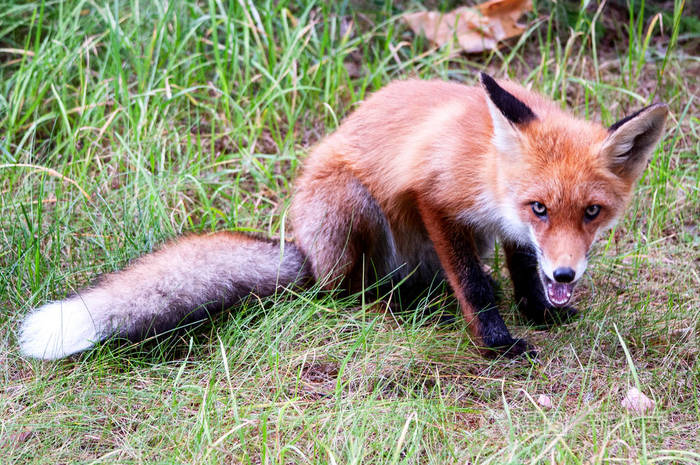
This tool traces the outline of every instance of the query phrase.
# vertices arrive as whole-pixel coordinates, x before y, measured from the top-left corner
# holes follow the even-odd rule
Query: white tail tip
[[[67,300],[46,304],[27,315],[21,326],[19,333],[19,342],[20,350],[23,355],[35,358],[50,360],[62,358],[87,349],[102,338],[98,322],[94,320],[88,309],[79,296]]]

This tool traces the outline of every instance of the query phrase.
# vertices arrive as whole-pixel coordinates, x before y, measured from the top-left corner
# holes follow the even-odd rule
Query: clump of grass
[[[685,2],[678,0],[662,22],[644,1],[629,2],[627,8],[557,3],[567,14],[550,14],[553,4],[537,1],[530,31],[509,47],[481,57],[455,55],[451,48],[435,49],[408,34],[394,16],[419,4],[399,2],[364,5],[284,1],[70,2],[0,2],[0,342],[0,446],[5,463],[698,463],[700,411],[698,232],[698,63],[691,50],[698,36],[684,17]],[[504,270],[497,259],[493,270],[504,282],[504,314],[510,325],[541,348],[538,361],[483,360],[474,349],[461,321],[441,325],[419,308],[415,317],[391,314],[381,305],[312,292],[250,302],[210,324],[178,333],[172,338],[132,346],[116,340],[65,362],[41,363],[19,357],[14,331],[29,308],[72,291],[181,233],[231,229],[280,234],[293,178],[307,150],[363,98],[392,79],[411,76],[472,82],[481,68],[531,84],[581,115],[609,122],[658,98],[673,108],[666,137],[655,154],[626,218],[597,245],[593,267],[577,298],[584,314],[578,321],[545,332],[526,327],[513,308]],[[619,407],[623,393],[635,384],[656,401],[654,412],[631,415]],[[540,393],[550,395],[554,408],[545,410],[534,401]],[[454,303],[443,295],[430,304],[447,312]]]

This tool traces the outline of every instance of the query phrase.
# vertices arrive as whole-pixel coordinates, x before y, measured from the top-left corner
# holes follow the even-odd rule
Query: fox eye
[[[545,205],[539,202],[532,202],[532,210],[535,215],[541,218],[543,218],[547,216],[547,209]]]
[[[585,218],[587,221],[591,221],[597,217],[600,212],[601,208],[600,205],[594,204],[589,206],[585,209]]]

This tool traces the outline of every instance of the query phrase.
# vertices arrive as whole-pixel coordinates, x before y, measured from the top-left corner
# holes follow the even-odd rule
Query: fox
[[[372,94],[311,150],[295,183],[289,210],[294,240],[274,239],[232,231],[181,237],[136,260],[125,269],[98,277],[96,283],[61,301],[50,302],[28,313],[18,331],[19,351],[26,357],[53,360],[76,354],[112,337],[139,341],[233,308],[249,296],[269,296],[281,291],[318,285],[321,289],[349,293],[361,292],[386,277],[408,296],[418,294],[438,280],[451,288],[475,346],[488,356],[536,356],[537,350],[525,339],[512,336],[498,310],[494,281],[483,265],[496,240],[502,245],[518,308],[529,322],[548,325],[572,319],[579,311],[570,304],[575,287],[587,268],[589,251],[596,237],[619,220],[662,135],[669,106],[656,102],[608,126],[575,117],[553,101],[514,82],[480,73],[476,86],[447,81],[410,79],[395,81]]]

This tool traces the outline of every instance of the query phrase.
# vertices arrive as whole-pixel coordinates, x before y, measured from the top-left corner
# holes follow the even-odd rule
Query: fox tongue
[[[569,283],[558,283],[549,281],[547,284],[547,290],[549,299],[552,304],[559,306],[563,306],[570,300],[572,293],[574,285]]]

